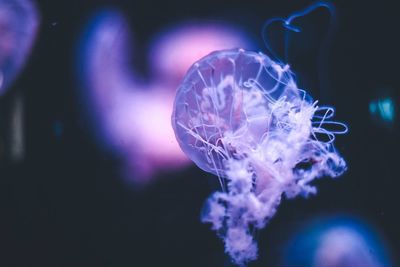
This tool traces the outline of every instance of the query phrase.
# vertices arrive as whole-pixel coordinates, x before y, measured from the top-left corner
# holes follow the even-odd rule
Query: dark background
[[[0,266],[230,266],[224,253],[222,243],[208,227],[200,222],[199,215],[204,200],[218,188],[215,178],[193,167],[180,172],[164,174],[153,184],[140,190],[126,184],[119,176],[120,158],[102,149],[95,141],[80,105],[75,68],[77,43],[84,27],[94,12],[103,7],[117,7],[128,16],[137,41],[137,52],[133,62],[145,75],[147,68],[146,59],[141,57],[150,41],[160,29],[179,21],[198,18],[221,20],[238,24],[259,42],[259,48],[263,49],[260,32],[263,22],[273,16],[284,16],[311,3],[307,1],[282,0],[278,1],[186,1],[180,0],[158,1],[47,0],[37,2],[42,18],[40,32],[28,64],[11,89],[0,99],[1,127],[4,149],[0,166]],[[304,37],[295,37],[290,46],[292,66],[298,75],[300,86],[311,89],[311,94],[323,103],[336,106],[338,120],[346,122],[351,130],[348,135],[338,137],[336,146],[348,163],[349,170],[339,179],[324,179],[317,181],[319,194],[307,200],[301,199],[283,201],[274,219],[259,235],[260,259],[249,266],[279,266],[285,242],[308,218],[333,214],[345,214],[362,218],[376,229],[386,240],[392,256],[397,260],[400,251],[399,178],[400,156],[399,123],[386,124],[371,116],[367,107],[374,98],[391,96],[398,112],[399,96],[399,26],[396,1],[376,1],[333,1],[337,11],[337,25],[334,33],[322,55],[315,52],[320,45],[327,28],[327,13],[321,12],[304,19]],[[25,153],[23,161],[13,162],[7,155],[7,144],[10,120],[9,114],[17,94],[22,94],[24,101]],[[323,65],[317,65],[318,59],[323,61]]]

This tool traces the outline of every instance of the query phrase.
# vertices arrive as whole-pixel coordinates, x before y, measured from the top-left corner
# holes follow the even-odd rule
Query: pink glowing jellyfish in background
[[[0,94],[3,94],[18,75],[27,59],[36,36],[39,22],[39,16],[34,3],[28,0],[0,0]]]
[[[360,219],[341,215],[335,215],[327,217],[319,217],[303,224],[300,228],[296,230],[296,234],[287,241],[285,247],[280,266],[295,267],[353,267],[357,266],[368,267],[393,267],[393,261],[392,256],[389,252],[384,236],[365,221]]]
[[[320,106],[303,90],[297,87],[293,74],[288,65],[275,62],[264,54],[238,49],[215,51],[193,64],[177,90],[172,118],[173,129],[180,146],[187,156],[200,168],[218,176],[223,190],[215,193],[208,199],[201,221],[211,223],[213,228],[224,240],[226,251],[237,265],[243,265],[257,258],[257,246],[253,237],[254,230],[263,228],[270,218],[274,215],[283,195],[290,199],[299,195],[306,196],[316,193],[316,188],[310,184],[315,179],[322,176],[336,177],[344,172],[346,168],[345,162],[335,150],[333,144],[336,134],[347,133],[347,127],[343,124],[331,120],[334,114],[333,108]]]
[[[150,65],[149,78],[145,79],[134,69],[128,60],[133,50],[129,26],[123,15],[115,11],[104,11],[95,16],[84,38],[79,55],[80,74],[83,82],[83,96],[87,98],[88,109],[95,122],[95,127],[100,143],[104,144],[122,158],[127,179],[137,184],[146,184],[159,172],[177,169],[187,166],[190,162],[180,149],[177,143],[170,125],[170,115],[172,111],[175,90],[183,76],[185,71],[194,61],[214,50],[231,48],[239,46],[251,47],[250,43],[244,34],[230,26],[214,23],[183,23],[173,28],[164,31],[155,38],[150,46]],[[183,53],[183,58],[176,55]]]

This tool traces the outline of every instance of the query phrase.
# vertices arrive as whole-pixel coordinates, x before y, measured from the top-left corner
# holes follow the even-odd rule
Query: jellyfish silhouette
[[[172,125],[179,144],[183,151],[198,167],[219,177],[222,191],[214,193],[208,200],[202,214],[202,221],[209,223],[224,241],[226,251],[237,265],[243,265],[257,258],[257,246],[253,236],[254,230],[261,229],[275,213],[283,195],[288,199],[299,195],[306,196],[316,193],[316,188],[309,183],[320,176],[336,177],[345,171],[346,163],[336,151],[333,145],[335,134],[347,133],[346,125],[331,120],[334,114],[334,108],[320,106],[303,90],[297,87],[293,74],[288,65],[276,62],[263,53],[257,53],[240,49],[215,51],[196,62],[188,71],[183,81],[177,90],[172,118]]]

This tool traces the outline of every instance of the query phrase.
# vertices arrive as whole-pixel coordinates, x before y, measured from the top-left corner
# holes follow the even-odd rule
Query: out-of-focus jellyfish
[[[393,126],[394,123],[396,118],[396,104],[394,100],[391,96],[392,95],[388,95],[386,96],[382,96],[376,99],[373,99],[369,104],[369,111],[373,119],[379,124],[387,126]]]
[[[287,247],[284,254],[281,266],[288,267],[353,267],[357,266],[368,267],[388,267],[392,266],[389,254],[386,246],[382,240],[372,228],[365,225],[358,220],[342,217],[336,218],[319,218],[316,222],[311,223],[288,242]]]
[[[245,47],[249,49],[253,46],[245,35],[227,24],[209,23],[196,23],[192,22],[167,30],[154,40],[150,53],[150,62],[155,75],[158,79],[162,79],[163,84],[167,80],[174,83],[174,91],[181,81],[189,67],[196,61],[213,51],[223,49],[227,49],[239,47]]]
[[[347,127],[343,124],[331,120],[334,114],[333,108],[320,106],[303,90],[298,88],[288,65],[277,63],[264,54],[237,49],[213,52],[195,63],[188,71],[183,81],[177,90],[172,118],[172,125],[177,139],[184,153],[202,169],[218,176],[222,187],[222,192],[216,192],[209,199],[202,215],[202,221],[211,223],[213,228],[224,240],[226,251],[236,264],[243,265],[257,257],[257,246],[253,238],[254,231],[263,228],[270,218],[274,215],[283,195],[290,199],[299,195],[306,196],[316,193],[316,188],[310,184],[315,179],[322,176],[335,177],[343,173],[346,168],[345,162],[335,150],[333,144],[336,134],[347,133]]]
[[[0,94],[4,93],[16,77],[22,68],[28,56],[34,41],[37,32],[39,20],[38,13],[34,4],[28,0],[0,0]]]
[[[79,72],[83,82],[84,96],[87,100],[88,111],[95,122],[95,130],[98,135],[99,143],[104,144],[123,158],[127,178],[132,181],[144,184],[157,173],[189,165],[189,161],[179,148],[170,125],[170,118],[175,90],[184,74],[182,70],[188,68],[193,60],[201,57],[214,50],[242,46],[248,46],[249,41],[238,31],[230,27],[222,25],[205,23],[189,24],[184,23],[162,33],[159,37],[154,39],[151,50],[149,78],[144,79],[134,69],[129,61],[130,55],[133,50],[129,27],[122,14],[116,11],[107,10],[97,14],[92,21],[80,48],[79,59]],[[171,55],[184,52],[184,59],[171,59]]]

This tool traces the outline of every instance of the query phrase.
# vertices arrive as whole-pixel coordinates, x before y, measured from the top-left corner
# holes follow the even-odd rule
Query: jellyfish
[[[394,266],[392,256],[383,235],[376,231],[365,219],[356,217],[338,214],[327,216],[319,216],[303,224],[287,242],[285,246],[283,255],[280,266],[295,267],[351,267],[355,266],[372,267],[389,267]],[[306,251],[303,247],[307,247]]]
[[[18,75],[26,61],[29,55],[35,39],[39,23],[39,16],[35,3],[29,0],[0,0],[0,95],[4,94]]]
[[[160,33],[149,48],[149,59],[150,65],[146,81],[140,73],[127,59],[131,53],[136,52],[132,48],[134,41],[126,17],[117,10],[107,9],[96,13],[85,32],[77,56],[78,74],[82,83],[80,93],[83,100],[88,104],[87,113],[93,123],[99,143],[117,155],[122,159],[122,166],[124,175],[127,181],[135,186],[144,186],[155,180],[159,173],[180,169],[191,163],[180,149],[175,139],[169,120],[176,88],[179,84],[187,69],[198,56],[203,56],[214,50],[240,46],[251,47],[251,40],[233,25],[205,22],[198,22],[194,23],[182,22]],[[179,53],[183,54],[183,58],[171,61]],[[147,116],[142,116],[145,109]]]
[[[177,89],[172,117],[172,125],[179,144],[184,152],[200,169],[218,176],[222,190],[211,195],[207,201],[201,216],[203,222],[210,223],[212,227],[224,241],[225,249],[234,263],[242,266],[257,258],[257,245],[253,237],[256,230],[262,229],[275,213],[283,196],[289,199],[300,195],[305,197],[316,193],[316,187],[311,184],[314,179],[324,176],[336,177],[346,171],[346,163],[334,148],[335,135],[347,132],[346,124],[333,121],[334,108],[319,105],[305,90],[298,88],[294,75],[289,65],[276,62],[265,54],[239,49],[232,49],[213,52],[194,63]]]

